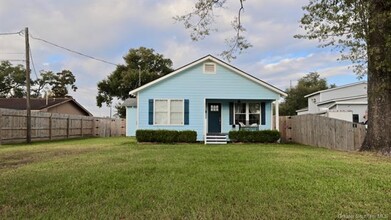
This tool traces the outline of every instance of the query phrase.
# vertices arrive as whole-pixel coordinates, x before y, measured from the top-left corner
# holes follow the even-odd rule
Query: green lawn
[[[8,145],[0,146],[0,219],[38,218],[53,219],[63,218],[78,219],[201,219],[252,219],[290,219],[381,218],[386,219],[391,218],[391,159],[366,153],[348,153],[297,145],[268,145],[244,144],[215,146],[198,144],[171,145],[137,144],[133,138],[107,138],[100,139],[75,140],[47,143],[36,143],[30,146],[22,145]]]

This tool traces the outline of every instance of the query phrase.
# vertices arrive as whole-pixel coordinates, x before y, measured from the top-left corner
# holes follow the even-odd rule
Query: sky
[[[101,59],[118,64],[124,64],[123,57],[131,48],[148,47],[172,60],[174,69],[182,66],[208,54],[217,56],[226,48],[225,39],[235,34],[230,25],[240,6],[238,0],[227,0],[226,8],[214,11],[216,17],[215,32],[203,40],[195,42],[190,39],[189,31],[172,18],[177,15],[182,15],[193,10],[195,0],[30,0],[0,0],[0,33],[17,32],[28,26],[31,37],[41,38],[61,46]],[[293,38],[294,34],[304,33],[298,24],[303,12],[301,7],[307,4],[309,0],[249,0],[244,2],[243,25],[246,29],[245,36],[253,46],[236,57],[230,64],[283,90],[297,84],[297,80],[309,73],[316,71],[331,84],[342,85],[360,81],[349,67],[351,63],[338,61],[340,54],[331,48],[318,48],[318,42]],[[104,79],[114,71],[115,66],[84,57],[30,38],[31,50],[34,64],[31,79],[36,79],[35,73],[39,76],[40,70],[50,70],[58,72],[64,69],[70,69],[76,77],[77,92],[69,92],[74,98],[95,116],[105,117],[110,115],[110,108],[105,106],[101,108],[96,106],[97,83]],[[0,36],[0,60],[24,60],[24,37],[17,35]],[[14,64],[24,64],[19,61],[13,61]]]

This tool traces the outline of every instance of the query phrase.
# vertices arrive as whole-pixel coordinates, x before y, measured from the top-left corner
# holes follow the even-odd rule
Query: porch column
[[[275,119],[276,123],[275,121],[276,126],[276,130],[280,131],[279,130],[279,103],[277,99],[275,102],[276,117]]]
[[[271,105],[271,110],[270,114],[271,122],[271,130],[275,129],[274,128],[274,122],[273,118],[274,114],[274,108],[275,102],[272,102]]]
[[[206,144],[207,126],[207,115],[206,117],[207,102],[205,98],[203,104],[204,105],[203,110],[204,114],[204,118],[203,121],[204,119],[203,132],[204,144]]]

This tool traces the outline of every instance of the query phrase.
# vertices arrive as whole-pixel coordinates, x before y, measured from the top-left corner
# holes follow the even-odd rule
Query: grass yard
[[[36,143],[30,146],[24,145],[0,145],[0,219],[40,218],[51,219],[67,218],[72,219],[219,219],[231,218],[236,219],[334,219],[338,218],[353,219],[391,219],[391,159],[365,153],[348,153],[297,145],[265,145],[245,144],[216,146],[197,144],[171,145],[137,144],[133,138],[116,138],[61,141],[49,143]]]

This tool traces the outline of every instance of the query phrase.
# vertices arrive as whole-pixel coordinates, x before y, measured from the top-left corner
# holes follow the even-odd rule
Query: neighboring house
[[[296,111],[298,115],[309,114],[316,114],[358,123],[365,122],[366,120],[364,117],[366,113],[367,109],[367,82],[360,82],[341,86],[334,88],[318,91],[305,96],[308,100],[308,108],[302,109]]]
[[[127,136],[134,136],[137,129],[193,130],[197,132],[197,140],[206,142],[216,136],[225,136],[230,130],[238,130],[239,126],[260,129],[272,129],[273,114],[272,103],[276,103],[276,115],[278,119],[278,102],[275,101],[286,95],[283,91],[220,60],[210,55],[208,55],[184,66],[169,74],[131,91],[130,94],[138,98],[126,100],[127,112]],[[278,122],[275,127],[278,129]]]
[[[92,114],[88,111],[75,100],[72,98],[30,98],[30,106],[32,111],[37,111],[53,113],[69,114],[76,115],[92,116]],[[19,110],[26,110],[26,98],[0,98],[0,108],[12,109]]]

